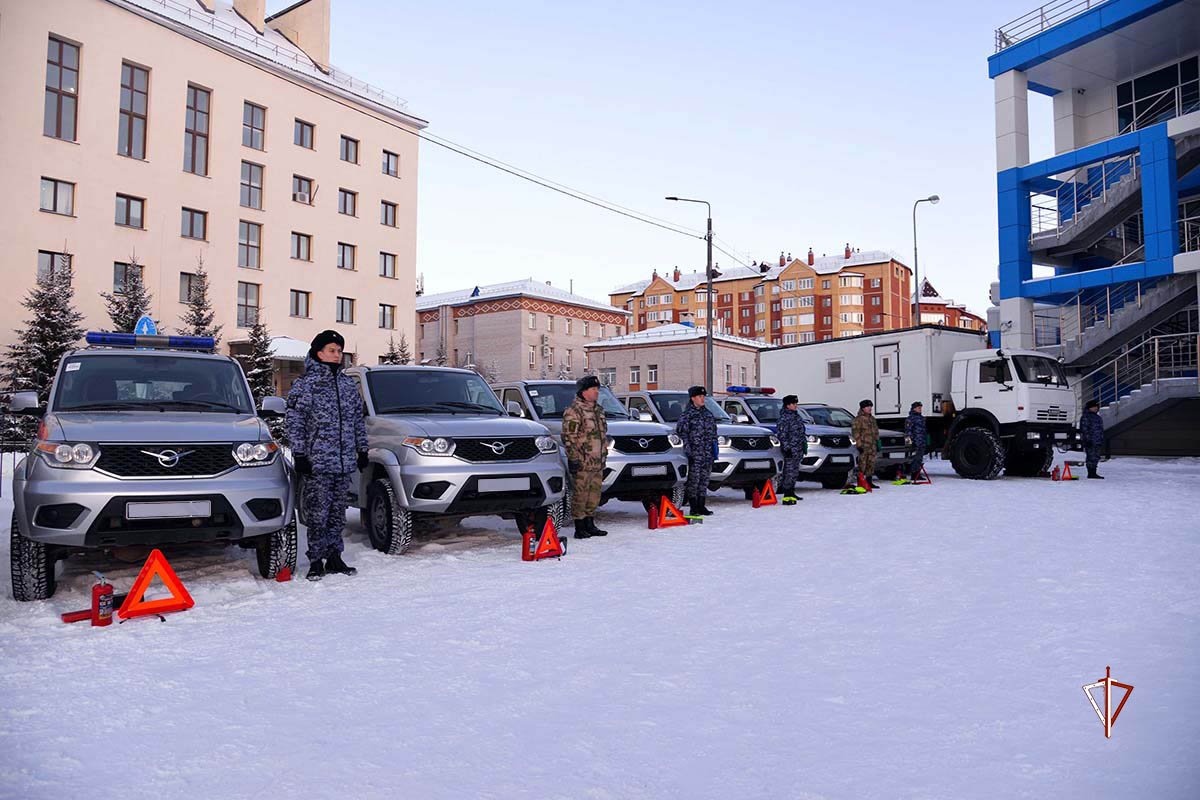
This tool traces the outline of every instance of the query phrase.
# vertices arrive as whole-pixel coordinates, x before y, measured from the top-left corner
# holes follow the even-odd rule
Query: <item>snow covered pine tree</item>
[[[379,365],[396,365],[401,364],[401,355],[393,336],[389,336],[389,342],[388,349],[379,357]]]
[[[146,289],[143,279],[143,270],[135,255],[131,255],[125,267],[121,290],[102,294],[115,332],[133,333],[135,329],[138,318],[150,312],[152,297]],[[163,328],[156,319],[156,325],[162,334]]]
[[[181,319],[183,326],[182,333],[186,335],[212,337],[215,345],[220,343],[222,326],[214,324],[215,315],[209,295],[208,275],[204,267],[203,259],[201,255],[197,260],[196,272],[192,275],[188,294],[187,309]]]
[[[272,338],[264,320],[264,314],[260,308],[255,322],[249,333],[250,352],[243,362],[256,407],[260,405],[263,398],[275,394],[274,373],[274,356],[272,350]],[[268,418],[267,424],[277,442],[285,445],[287,441],[283,418]]]

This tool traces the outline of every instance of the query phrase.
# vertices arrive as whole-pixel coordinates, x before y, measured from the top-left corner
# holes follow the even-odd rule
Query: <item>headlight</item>
[[[717,442],[719,447],[727,447],[730,442],[729,437],[725,436],[718,436]]]
[[[44,461],[50,466],[58,468],[86,469],[92,467],[99,455],[98,449],[88,443],[64,443],[41,440],[37,442],[35,449],[42,454]]]
[[[420,437],[408,437],[404,439],[403,444],[418,451],[423,455],[432,456],[446,456],[452,454],[454,447],[453,440],[441,437],[432,438]]]
[[[780,445],[780,441],[776,435],[769,436],[769,440],[772,446],[779,447]]]
[[[272,464],[280,447],[274,442],[245,442],[238,445],[233,452],[234,457],[239,466],[246,467],[256,467]]]
[[[819,444],[819,436],[809,434],[806,437],[807,442],[811,444]]]
[[[674,433],[670,433],[668,436],[668,440],[671,446],[674,447],[681,448],[683,445],[683,440],[678,435]]]
[[[539,451],[545,454],[557,452],[558,446],[556,440],[550,436],[538,436],[535,442]],[[610,436],[609,440],[610,444],[612,440]]]

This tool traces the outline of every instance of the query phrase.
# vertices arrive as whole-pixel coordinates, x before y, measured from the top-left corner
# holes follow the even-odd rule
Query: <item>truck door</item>
[[[899,344],[874,346],[875,370],[875,411],[876,415],[898,414],[901,409],[900,386],[898,363]]]
[[[967,369],[967,383],[966,402],[968,407],[980,407],[988,409],[1002,422],[1008,421],[1003,409],[1016,403],[1010,399],[1016,396],[1010,393],[1015,389],[1009,363],[1006,359],[996,358],[969,362]]]

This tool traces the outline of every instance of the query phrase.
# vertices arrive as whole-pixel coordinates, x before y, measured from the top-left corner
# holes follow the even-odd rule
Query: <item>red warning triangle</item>
[[[772,482],[768,478],[761,490],[755,490],[753,507],[757,508],[766,505],[773,505],[777,504],[777,497]]]
[[[924,465],[922,465],[917,475],[914,475],[910,482],[915,485],[921,485],[932,484],[932,481],[925,469]]]
[[[678,507],[673,504],[669,498],[663,496],[660,503],[660,514],[658,522],[658,527],[663,528],[687,525],[688,521]]]
[[[1061,480],[1065,481],[1074,479],[1070,469],[1070,462],[1064,462],[1064,467],[1060,479]]]
[[[552,519],[548,516],[536,549],[534,553],[534,560],[551,557],[558,557],[563,555],[564,551]]]
[[[155,549],[150,554],[118,612],[121,619],[185,610],[194,606],[194,601],[160,550]],[[169,597],[145,601],[144,595],[156,575],[172,595]]]

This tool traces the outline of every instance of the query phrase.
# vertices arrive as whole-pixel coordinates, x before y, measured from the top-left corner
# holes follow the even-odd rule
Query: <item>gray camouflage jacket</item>
[[[296,381],[288,395],[285,423],[293,454],[310,458],[314,474],[346,474],[356,470],[357,453],[368,450],[362,399],[355,381],[343,372],[340,365],[331,366],[307,357],[305,374]]]

